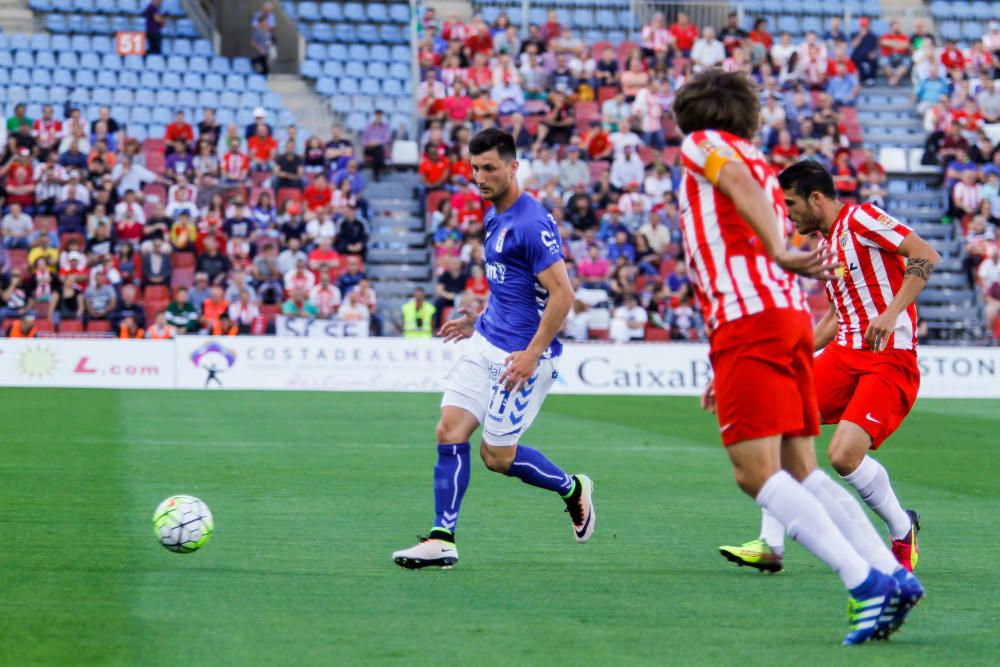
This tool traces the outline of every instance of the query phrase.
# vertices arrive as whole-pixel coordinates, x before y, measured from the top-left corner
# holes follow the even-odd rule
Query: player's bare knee
[[[442,417],[437,424],[436,429],[436,438],[438,443],[443,443],[448,444],[465,442],[468,438],[468,434],[463,433],[462,425],[446,418]]]
[[[844,476],[851,474],[858,468],[866,454],[867,448],[859,448],[853,443],[835,436],[831,442],[828,451],[830,464],[839,475]]]
[[[494,472],[501,473],[506,473],[513,461],[516,447],[493,447],[484,441],[481,443],[480,452],[481,458],[488,469]]]
[[[755,498],[758,494],[766,479],[762,479],[757,470],[751,467],[734,467],[734,477],[737,484],[742,491],[748,495]]]

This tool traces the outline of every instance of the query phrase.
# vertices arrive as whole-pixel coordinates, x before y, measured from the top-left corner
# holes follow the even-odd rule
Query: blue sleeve
[[[557,261],[563,258],[562,244],[559,232],[552,220],[547,215],[539,224],[527,225],[521,229],[524,235],[522,242],[522,247],[528,262],[534,274],[538,275]]]

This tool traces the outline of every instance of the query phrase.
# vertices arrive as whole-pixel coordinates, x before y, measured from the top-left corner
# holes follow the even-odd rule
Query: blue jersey
[[[522,194],[510,208],[498,215],[493,207],[485,215],[485,271],[490,290],[487,308],[476,324],[476,328],[492,345],[509,352],[525,350],[537,332],[544,309],[548,301],[548,292],[537,279],[537,275],[562,258],[562,248],[559,230],[553,219],[543,205],[529,195]],[[551,356],[558,356],[562,349],[561,343],[555,338],[546,353]]]

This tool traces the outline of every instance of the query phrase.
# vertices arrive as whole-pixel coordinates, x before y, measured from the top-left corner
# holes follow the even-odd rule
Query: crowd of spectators
[[[991,21],[981,39],[961,49],[951,39],[941,45],[929,34],[914,35],[913,79],[915,108],[922,114],[927,140],[923,160],[926,165],[941,165],[944,188],[948,194],[947,222],[956,224],[964,245],[963,260],[970,286],[978,290],[985,304],[985,322],[996,340],[1000,340],[1000,263],[997,258],[1000,246],[1000,98],[1000,22]]]
[[[246,127],[219,127],[210,108],[193,124],[179,111],[161,140],[148,140],[140,146],[104,107],[97,118],[86,120],[76,108],[60,113],[46,105],[40,118],[27,118],[25,104],[17,104],[0,131],[0,320],[9,335],[33,335],[42,320],[60,331],[112,332],[124,337],[165,338],[184,333],[264,333],[272,329],[275,316],[325,318],[368,322],[376,335],[381,331],[375,293],[364,272],[369,233],[368,206],[361,167],[366,159],[381,172],[389,134],[379,112],[365,130],[363,151],[356,152],[354,144],[337,125],[328,139],[302,137],[295,126],[285,128],[280,146],[263,109],[254,110],[255,122]]]
[[[824,35],[810,33],[798,44],[788,34],[770,35],[766,18],[757,20],[747,32],[732,13],[724,26],[696,26],[681,12],[670,26],[659,13],[641,31],[640,43],[585,43],[551,11],[546,22],[521,31],[502,13],[492,26],[475,16],[467,25],[452,15],[442,22],[428,9],[418,51],[421,68],[418,111],[424,123],[420,175],[433,228],[437,276],[436,319],[455,304],[480,305],[487,287],[481,282],[483,205],[476,191],[468,161],[468,143],[473,133],[496,124],[514,134],[519,160],[518,179],[524,190],[547,205],[562,232],[565,255],[578,297],[565,330],[571,338],[688,339],[700,337],[702,327],[684,267],[675,190],[679,182],[678,147],[681,139],[670,110],[676,91],[694,73],[712,67],[744,72],[759,85],[763,121],[756,141],[778,168],[804,158],[819,161],[832,171],[842,198],[885,201],[887,176],[872,154],[857,149],[861,131],[853,108],[862,87],[884,72],[894,84],[909,70],[910,41],[894,24],[892,33],[878,38],[863,17],[849,37],[835,18]]]

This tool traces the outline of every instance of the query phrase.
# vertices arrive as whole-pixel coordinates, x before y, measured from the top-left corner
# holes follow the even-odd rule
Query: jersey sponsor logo
[[[505,264],[497,262],[487,262],[485,266],[487,280],[492,283],[499,284],[503,284],[505,279],[506,268]],[[500,241],[502,244],[502,236]]]
[[[495,251],[501,254],[504,243],[507,234],[510,228],[503,228],[500,232],[495,247]]]
[[[559,239],[548,230],[543,230],[541,233],[541,239],[543,243],[548,249],[550,253],[555,254],[559,253]]]

